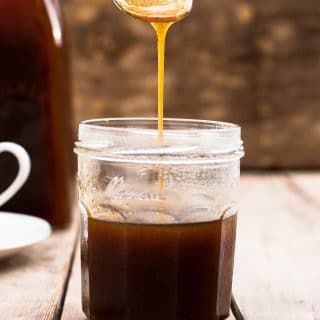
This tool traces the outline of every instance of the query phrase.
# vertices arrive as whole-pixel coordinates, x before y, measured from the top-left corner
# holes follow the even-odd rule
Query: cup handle
[[[0,194],[0,207],[12,198],[19,190],[24,184],[29,176],[31,168],[31,161],[29,156],[25,149],[19,145],[9,142],[2,142],[0,145],[0,154],[3,152],[8,152],[14,155],[18,159],[19,168],[17,176],[13,182],[4,192]],[[0,168],[0,171],[5,170],[7,168]]]

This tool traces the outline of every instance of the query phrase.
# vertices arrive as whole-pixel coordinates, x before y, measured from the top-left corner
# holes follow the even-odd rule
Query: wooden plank
[[[319,208],[320,208],[320,173],[316,172],[297,172],[288,174],[288,179],[287,181],[292,191],[295,192],[304,199],[304,201]]]
[[[71,228],[63,231],[55,231],[49,239],[39,244],[32,247],[25,252],[9,259],[0,261],[0,295],[1,299],[0,308],[0,320],[54,320],[59,318],[61,311],[65,288],[69,273],[78,230],[77,223],[74,223]]]
[[[305,176],[293,174],[283,175],[275,174],[267,175],[245,175],[242,179],[241,206],[239,217],[238,235],[234,285],[234,290],[242,312],[246,320],[281,320],[313,320],[319,316],[320,268],[320,256],[318,252],[320,245],[320,238],[319,234],[320,222],[319,206],[312,185],[319,185],[319,174]]]
[[[78,243],[76,254],[73,265],[69,283],[67,289],[66,297],[62,314],[61,320],[85,320],[87,319],[82,312],[81,297],[81,279],[80,256],[80,248]]]
[[[79,248],[78,248],[74,262],[70,279],[68,287],[64,306],[62,315],[61,320],[85,320],[87,319],[82,312],[81,303],[81,282],[80,259],[80,252]],[[233,314],[226,320],[235,320]]]
[[[300,172],[292,174],[288,174],[288,178],[287,182],[292,191],[297,193],[307,204],[313,206],[319,213],[316,217],[316,225],[320,226],[319,225],[320,217],[319,219],[320,212],[320,173],[316,172]],[[316,303],[312,305],[313,310],[313,314],[314,320],[320,320],[320,292]]]

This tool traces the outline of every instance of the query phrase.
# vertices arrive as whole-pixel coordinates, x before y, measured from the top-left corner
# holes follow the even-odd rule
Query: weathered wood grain
[[[68,285],[67,290],[64,306],[61,318],[61,320],[83,320],[87,319],[82,311],[81,298],[81,279],[80,256],[80,249],[78,243],[76,253],[73,265],[71,274]]]
[[[315,177],[314,172],[303,172],[299,173],[294,174],[290,173],[287,174],[288,178],[287,182],[292,191],[297,193],[301,197],[305,200],[304,201],[315,206],[316,207],[320,207],[320,179]]]
[[[166,100],[166,115],[171,116],[202,118],[237,122],[243,126],[243,134],[246,146],[246,156],[243,161],[244,167],[257,168],[283,168],[320,167],[320,158],[314,155],[320,153],[320,146],[317,142],[320,138],[320,92],[317,87],[320,82],[320,8],[318,0],[295,1],[281,0],[266,1],[262,0],[202,0],[194,2],[194,7],[190,17],[174,26],[169,33],[167,49]],[[141,115],[156,115],[156,57],[154,35],[150,27],[125,15],[115,8],[112,1],[90,0],[64,0],[64,5],[69,23],[72,31],[75,87],[75,103],[77,111],[77,121],[84,118]]]
[[[250,320],[313,320],[319,318],[320,286],[320,257],[317,253],[320,245],[320,237],[319,233],[320,221],[319,189],[312,189],[320,184],[320,174],[293,174],[283,175],[276,174],[256,175],[245,175],[242,180],[241,207],[239,217],[239,223],[234,285],[235,294],[245,319]]]
[[[72,260],[72,256],[74,251],[78,228],[76,222],[70,229],[62,231],[55,231],[49,239],[27,250],[27,251],[9,259],[0,261],[0,320],[54,320],[59,319],[66,286]]]

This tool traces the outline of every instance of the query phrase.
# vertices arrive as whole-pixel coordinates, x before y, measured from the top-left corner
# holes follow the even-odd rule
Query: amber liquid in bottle
[[[68,57],[68,50],[61,10],[58,0],[0,0],[0,141],[12,141],[20,144],[30,153],[32,164],[31,175],[23,187],[1,210],[25,213],[38,216],[48,220],[55,227],[67,226],[71,218],[72,190],[73,176],[71,153],[72,149],[72,134],[71,130],[72,122],[70,100],[70,89]],[[16,161],[10,155],[0,154],[0,193],[13,181],[17,171]]]

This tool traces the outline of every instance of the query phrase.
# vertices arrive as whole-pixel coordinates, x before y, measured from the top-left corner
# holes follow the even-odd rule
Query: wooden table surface
[[[238,222],[238,235],[233,289],[235,298],[241,312],[231,316],[230,319],[263,320],[320,320],[320,173],[315,172],[307,173],[285,172],[287,173],[247,173],[242,175],[240,212]],[[49,239],[25,252],[10,259],[0,261],[0,320],[82,320],[86,319],[81,311],[81,294],[79,252],[77,235],[79,230],[75,223],[69,230],[55,232]]]

